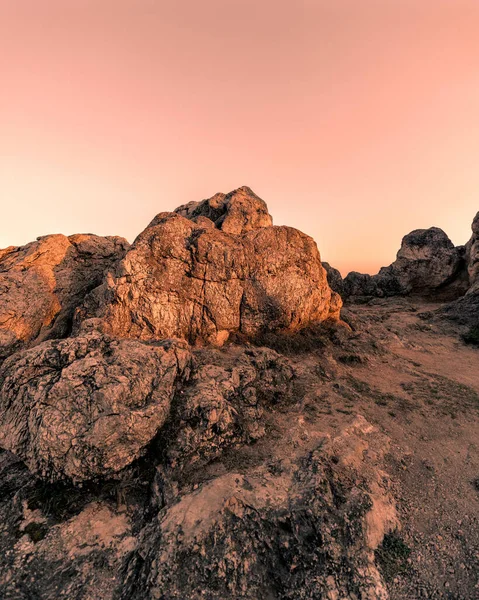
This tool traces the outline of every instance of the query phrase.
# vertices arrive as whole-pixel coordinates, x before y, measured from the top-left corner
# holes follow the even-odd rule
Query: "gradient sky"
[[[479,209],[479,0],[0,0],[0,247],[22,244],[48,233],[88,232],[123,235],[132,241],[156,213],[246,184],[267,201],[276,224],[290,224],[315,237],[323,258],[342,270],[374,271],[393,260],[403,235],[418,227],[440,226],[457,245],[469,239],[472,218]]]

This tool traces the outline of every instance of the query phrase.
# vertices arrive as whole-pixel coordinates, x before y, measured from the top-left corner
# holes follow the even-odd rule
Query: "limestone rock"
[[[22,247],[11,247],[0,251],[0,360],[35,341],[51,338],[63,337],[69,331],[74,310],[88,292],[101,283],[105,274],[124,254],[128,245],[125,239],[114,237],[102,237],[91,235],[75,235],[68,238],[62,235],[50,235]]]
[[[407,295],[413,294],[428,297],[457,297],[463,294],[467,286],[464,276],[464,253],[463,249],[455,247],[444,231],[435,227],[427,229],[415,230],[404,237],[395,262],[389,266],[381,268],[378,274],[373,276],[351,273],[344,280],[345,296],[349,297],[364,296],[384,296]]]
[[[256,600],[260,598],[300,599],[357,597],[384,600],[388,597],[383,581],[374,563],[374,550],[382,540],[385,533],[397,527],[397,518],[386,475],[377,466],[382,451],[378,448],[382,436],[360,417],[349,429],[292,464],[284,463],[273,472],[263,467],[247,474],[232,472],[216,478],[162,510],[154,521],[143,531],[137,552],[133,553],[121,599],[159,598],[196,600],[206,596],[211,600],[228,598]]]
[[[175,412],[171,420],[176,423],[174,431],[169,432],[169,441],[165,442],[167,449],[164,461],[177,478],[182,471],[196,469],[217,458],[228,448],[253,443],[264,436],[265,430],[263,411],[265,407],[272,408],[287,404],[293,394],[294,371],[286,359],[272,350],[264,348],[252,348],[248,349],[232,348],[228,353],[217,351],[199,352],[195,358],[196,365],[187,384],[182,389],[177,399]]]
[[[227,226],[228,211],[220,229],[195,222],[176,213],[160,213],[136,240],[111,277],[89,295],[83,307],[77,314],[77,327],[99,327],[113,336],[151,340],[175,337],[197,344],[208,343],[222,345],[232,332],[251,337],[267,331],[295,331],[312,323],[339,317],[341,300],[329,287],[316,244],[309,236],[289,227],[258,227],[255,221],[242,223],[241,235],[224,232],[239,229]],[[181,209],[191,216],[195,209]],[[231,202],[237,197],[234,191]]]
[[[272,218],[269,214],[266,203],[249,188],[244,186],[227,194],[217,193],[212,198],[198,202],[194,202],[178,207],[175,212],[200,224],[207,224],[205,218],[209,219],[215,226],[226,233],[238,235],[254,229],[273,226]]]
[[[52,480],[69,479],[76,482],[113,475],[132,463],[155,436],[167,418],[178,380],[188,365],[189,352],[183,345],[169,341],[152,347],[133,340],[118,341],[94,333],[86,336],[45,342],[33,348],[17,353],[5,361],[0,372],[0,445],[22,459],[33,473]]]
[[[328,263],[323,261],[322,264],[326,271],[327,275],[328,284],[332,290],[341,296],[343,296],[344,292],[344,282],[340,271],[333,267]]]
[[[475,217],[472,226],[472,236],[466,247],[466,259],[469,278],[469,292],[479,292],[479,211]]]

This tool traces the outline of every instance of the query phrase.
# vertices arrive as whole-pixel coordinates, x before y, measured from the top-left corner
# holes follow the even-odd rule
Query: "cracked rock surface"
[[[460,315],[460,327],[477,317],[476,271],[477,217],[469,244],[456,249],[440,229],[420,230],[406,236],[396,262],[375,277],[358,274],[342,280],[340,273],[326,264],[329,282],[314,240],[293,228],[273,226],[266,204],[247,187],[158,214],[131,246],[120,238],[46,236],[24,247],[0,250],[0,599],[7,600],[388,600],[474,598],[478,588],[479,514],[477,432],[479,393],[477,348],[458,339],[459,325],[442,317]],[[367,299],[343,309],[339,293],[353,293]],[[469,293],[451,305],[443,303],[468,289]]]
[[[16,354],[4,362],[0,375],[0,445],[22,459],[32,472],[50,480],[69,479],[76,482],[115,474],[139,457],[142,451],[155,436],[167,418],[177,382],[188,366],[189,350],[183,345],[168,341],[156,346],[149,346],[133,340],[115,340],[94,333],[86,336],[46,342],[36,347]]]
[[[214,198],[194,208],[180,209],[179,213],[160,213],[136,240],[112,276],[89,295],[82,310],[77,312],[77,328],[96,326],[116,337],[128,337],[147,340],[177,337],[195,344],[207,343],[222,345],[232,332],[252,337],[266,331],[295,331],[308,325],[329,319],[338,320],[341,303],[340,297],[330,289],[316,244],[310,237],[290,227],[274,227],[262,218],[263,212],[254,209],[248,228],[227,227],[229,215],[236,220],[237,210],[229,207],[223,221],[219,216],[219,227],[206,226],[202,221],[194,222],[195,210],[211,216],[209,205],[218,203]],[[255,205],[263,202],[241,190],[240,196],[242,209],[247,199]],[[236,190],[227,204],[235,207]],[[193,220],[180,214],[188,214]]]
[[[76,235],[68,237],[61,235],[49,235],[22,247],[11,247],[0,251],[0,360],[12,353],[36,342],[51,338],[63,337],[69,333],[74,311],[89,291],[101,283],[106,272],[123,257],[129,244],[124,238],[87,235]]]

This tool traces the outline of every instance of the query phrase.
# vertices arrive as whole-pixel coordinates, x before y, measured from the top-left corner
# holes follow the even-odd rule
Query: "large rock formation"
[[[133,340],[116,341],[97,334],[57,341],[50,341],[16,354],[5,361],[0,372],[0,446],[21,458],[33,473],[50,480],[69,479],[76,482],[115,474],[139,457],[142,451],[155,436],[168,417],[171,402],[176,390],[176,384],[187,368],[189,357],[189,351],[178,343],[166,341],[160,345],[149,346]]]
[[[283,463],[274,471],[261,467],[246,475],[240,472],[229,473],[203,485],[200,489],[184,495],[178,503],[164,509],[143,532],[139,545],[128,566],[128,578],[120,596],[124,600],[158,598],[198,600],[206,595],[199,582],[208,582],[206,597],[212,600],[229,598],[251,600],[262,598],[294,599],[333,598],[365,598],[385,600],[388,596],[380,575],[374,563],[374,552],[386,533],[398,526],[394,503],[389,493],[387,476],[378,467],[378,462],[387,447],[382,436],[361,417],[341,435],[321,445],[296,461]]]
[[[1,598],[97,600],[118,599],[197,599],[387,598],[374,553],[385,533],[399,526],[386,475],[381,468],[388,441],[363,418],[355,419],[350,410],[342,410],[348,424],[339,426],[332,412],[318,410],[323,401],[338,394],[332,380],[341,362],[334,346],[350,332],[338,322],[342,299],[330,289],[315,241],[292,227],[274,227],[265,203],[246,187],[158,215],[130,246],[116,238],[50,236],[21,249],[8,249],[0,254],[3,295],[2,364],[0,370],[0,557],[0,594]],[[295,360],[256,345],[269,337],[288,338],[303,328],[316,339],[315,349],[329,347],[323,366],[319,354]],[[329,320],[328,328],[309,327]]]
[[[264,227],[271,227],[273,223],[272,218],[269,214],[266,203],[255,194],[250,188],[244,186],[227,194],[217,193],[212,198],[198,202],[191,202],[177,208],[175,212],[196,222],[208,225],[207,219],[216,227],[226,233],[238,235],[256,229]]]
[[[444,317],[461,325],[467,327],[470,331],[467,336],[475,345],[479,344],[479,213],[477,213],[472,224],[472,235],[464,250],[465,258],[465,270],[464,274],[468,284],[468,288],[465,295],[443,307],[438,312],[440,318]]]
[[[126,240],[116,237],[100,237],[92,235],[76,235],[68,237],[61,235],[50,235],[22,247],[11,247],[0,251],[0,360],[35,341],[65,336],[69,332],[74,310],[89,291],[101,283],[106,272],[119,260],[123,257],[128,246]]]
[[[465,272],[465,247],[455,247],[444,231],[435,227],[427,229],[415,230],[404,237],[396,259],[390,266],[381,268],[377,275],[372,276],[355,272],[348,273],[342,284],[344,297],[383,297],[401,295],[415,295],[447,299],[463,295],[467,288],[467,278]]]
[[[77,316],[78,324],[87,318],[89,326],[98,326],[113,336],[150,340],[174,337],[185,339],[192,343],[210,343],[222,345],[232,332],[251,337],[267,331],[295,331],[310,324],[339,317],[341,300],[329,287],[316,244],[310,237],[290,227],[273,227],[264,203],[245,187],[226,196],[218,195],[198,205],[177,209],[190,219],[175,213],[160,213],[136,240],[112,276],[91,294]]]
[[[469,292],[479,292],[479,211],[475,217],[472,224],[472,236],[466,246],[466,257],[469,280]]]
[[[444,231],[438,228],[433,227],[425,230],[416,230],[404,237],[395,262],[388,268],[381,269],[378,275],[378,285],[385,295],[393,295],[397,293],[426,295],[435,294],[445,288],[456,279],[464,265],[461,249],[455,247]]]
[[[340,298],[329,289],[316,245],[310,237],[288,227],[273,227],[265,203],[245,187],[156,217],[125,254],[126,241],[92,236],[50,236],[24,248],[5,251],[1,259],[5,281],[10,282],[4,301],[12,305],[6,331],[15,338],[3,347],[5,353],[34,341],[36,345],[7,359],[0,373],[0,445],[23,459],[33,473],[51,480],[68,479],[75,482],[115,475],[138,458],[166,422],[177,385],[185,386],[189,353],[182,345],[167,338],[222,345],[231,332],[250,337],[266,331],[294,331],[316,322],[339,317]],[[260,436],[261,432],[240,425],[249,422],[245,415],[261,411],[252,382],[262,377],[264,395],[272,368],[250,358],[230,374],[223,366],[196,368],[196,387],[189,383],[188,403],[177,403],[184,422],[196,423],[177,445],[185,457],[189,451],[200,456],[207,444],[210,457],[216,448]],[[42,339],[66,335],[73,310],[88,292],[106,273],[106,280],[88,296],[83,307],[77,311],[75,338],[40,343]],[[206,405],[211,414],[200,428]]]

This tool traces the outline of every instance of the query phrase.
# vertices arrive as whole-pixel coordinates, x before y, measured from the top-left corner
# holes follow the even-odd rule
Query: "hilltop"
[[[416,230],[404,238],[396,261],[374,277],[353,273],[343,279],[334,268],[322,262],[315,241],[294,228],[274,225],[265,202],[246,186],[157,215],[131,245],[120,237],[46,235],[27,245],[0,251],[0,596],[5,599],[134,600],[162,599],[337,600],[344,599],[475,598],[479,589],[479,216],[474,219],[470,242],[455,248],[442,229]]]

